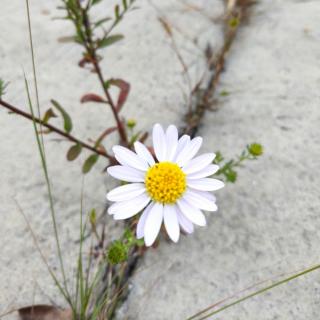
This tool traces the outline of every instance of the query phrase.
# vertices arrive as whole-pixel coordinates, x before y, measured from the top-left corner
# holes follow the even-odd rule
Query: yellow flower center
[[[186,189],[186,175],[177,164],[169,162],[161,162],[156,164],[149,168],[146,174],[145,179],[146,190],[150,196],[154,201],[159,202],[165,204],[172,204],[176,202],[182,195]]]

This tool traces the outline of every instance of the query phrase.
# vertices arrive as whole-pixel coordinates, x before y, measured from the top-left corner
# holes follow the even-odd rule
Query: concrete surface
[[[320,167],[319,130],[320,41],[319,25],[320,3],[316,1],[262,0],[256,4],[251,21],[243,28],[232,49],[218,91],[227,90],[230,96],[219,98],[219,111],[208,114],[199,133],[205,137],[204,150],[220,150],[228,157],[237,154],[247,142],[259,141],[265,146],[265,156],[257,162],[249,164],[239,171],[239,181],[218,193],[219,211],[209,218],[208,228],[197,230],[192,236],[182,238],[178,245],[162,243],[158,250],[149,251],[132,281],[132,289],[128,301],[119,312],[118,319],[159,320],[184,319],[205,307],[248,286],[284,273],[288,273],[319,262],[319,185],[317,177]],[[53,242],[50,235],[51,227],[45,187],[31,124],[2,110],[0,118],[2,171],[0,188],[1,210],[0,238],[2,242],[0,258],[1,273],[0,312],[27,304],[49,302],[48,296],[56,302],[61,301],[37,253],[25,224],[13,200],[17,199],[27,215],[52,266],[58,266]],[[132,84],[132,92],[126,106],[127,116],[137,118],[141,128],[149,129],[155,121],[180,124],[185,102],[183,92],[187,92],[187,86],[181,74],[181,67],[171,49],[170,44],[156,18],[158,14],[148,1],[140,1],[139,10],[131,14],[120,28],[128,39],[111,49],[103,65],[112,77],[122,77]],[[74,133],[85,139],[97,135],[107,125],[112,123],[111,114],[101,106],[78,104],[79,99],[84,92],[100,91],[93,75],[76,67],[80,56],[79,48],[73,45],[57,43],[57,37],[70,34],[70,26],[67,22],[50,20],[58,14],[55,8],[59,1],[46,2],[32,1],[34,39],[38,65],[41,103],[44,110],[52,96],[67,107],[75,122]],[[218,315],[215,319],[249,320],[294,319],[317,319],[320,309],[320,289],[319,273],[315,272],[290,284],[244,303]],[[67,258],[68,276],[72,277],[79,217],[79,202],[82,176],[79,167],[82,162],[66,163],[65,156],[68,144],[54,141],[52,135],[46,138],[49,163],[62,238],[62,245]],[[0,55],[2,60],[1,77],[11,82],[6,99],[17,105],[26,106],[26,100],[22,72],[22,66],[30,77],[30,66],[24,5],[18,0],[6,0],[2,3],[0,15],[1,39]],[[200,49],[209,40],[217,50],[221,42],[220,26],[208,22],[203,16],[191,11],[182,12],[179,2],[167,0],[157,4],[168,19],[187,32],[189,39],[201,32]],[[114,185],[100,173],[105,164],[101,160],[94,171],[85,177],[86,210],[95,207],[101,210],[104,205],[106,190]],[[192,64],[192,81],[196,82],[204,69],[201,53],[183,37],[178,35],[178,43],[188,63]],[[196,1],[215,17],[221,13],[221,1]],[[117,139],[112,137],[106,145],[110,145]]]
[[[1,208],[0,239],[2,244],[0,252],[0,313],[32,303],[63,303],[36,250],[26,224],[18,210],[14,198],[18,201],[28,218],[37,236],[40,245],[52,267],[56,270],[58,266],[46,189],[31,123],[0,108],[1,156],[1,181],[0,190]],[[163,11],[180,28],[186,31],[186,35],[177,35],[177,41],[187,63],[191,65],[192,82],[196,83],[205,70],[202,51],[189,40],[200,34],[199,46],[204,47],[207,41],[213,39],[212,46],[218,46],[222,36],[220,28],[189,9],[172,0],[159,3],[157,11],[148,1],[138,1],[139,9],[131,13],[117,30],[126,36],[126,40],[104,51],[103,67],[108,77],[122,78],[130,82],[132,90],[124,110],[126,118],[136,118],[140,129],[149,130],[156,121],[181,124],[181,119],[185,111],[185,94],[189,91],[182,73],[182,67],[170,46],[170,42],[156,17]],[[103,106],[90,104],[82,105],[78,102],[85,92],[101,92],[95,75],[79,68],[77,64],[81,57],[81,49],[73,44],[58,43],[58,38],[72,34],[73,29],[69,22],[52,19],[63,14],[56,9],[60,1],[30,1],[41,105],[43,113],[49,106],[50,98],[58,100],[72,116],[74,123],[73,134],[84,140],[97,137],[103,129],[113,124],[111,112]],[[81,159],[69,164],[64,157],[70,143],[53,141],[57,136],[50,135],[45,138],[49,170],[51,175],[58,222],[69,282],[72,284],[76,261],[80,203],[82,176],[80,166],[89,154],[85,151]],[[20,0],[6,0],[1,2],[0,18],[1,42],[0,48],[1,66],[1,78],[10,82],[5,99],[28,111],[23,76],[23,69],[32,84],[32,78],[25,2]],[[85,213],[94,207],[100,212],[104,209],[106,190],[115,185],[115,180],[106,178],[101,172],[106,165],[106,161],[100,160],[94,171],[85,177]],[[220,15],[223,7],[220,1],[201,1],[200,6],[216,4],[214,14]],[[107,234],[112,239],[120,229],[109,219]],[[100,7],[102,12],[112,12],[112,3],[107,1]],[[117,141],[117,136],[111,136],[105,144],[108,148]],[[53,123],[62,128],[61,119],[54,119]]]
[[[320,168],[320,90],[320,42],[319,1],[276,1],[264,0],[255,6],[251,21],[242,30],[228,57],[226,68],[218,91],[227,90],[231,95],[219,98],[219,111],[207,115],[200,133],[205,137],[205,150],[220,150],[228,156],[232,156],[248,142],[259,141],[265,146],[265,156],[255,163],[250,163],[239,171],[239,181],[234,185],[229,185],[218,193],[218,203],[221,209],[209,218],[209,226],[205,229],[198,229],[194,235],[181,239],[179,245],[168,244],[148,253],[141,268],[146,269],[134,277],[130,298],[118,319],[178,320],[184,319],[202,309],[234,293],[261,281],[319,263],[320,219],[319,215],[320,191],[318,175]],[[253,320],[290,319],[307,320],[319,319],[320,311],[320,281],[319,272],[314,272],[289,284],[243,303],[217,315],[211,319]]]

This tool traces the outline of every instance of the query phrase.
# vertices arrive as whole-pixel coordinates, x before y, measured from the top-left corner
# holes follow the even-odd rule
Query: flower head
[[[129,183],[114,189],[107,194],[107,199],[114,202],[108,209],[109,214],[113,215],[115,220],[127,219],[141,212],[136,231],[138,239],[144,238],[145,243],[148,247],[155,241],[163,222],[169,236],[174,242],[178,242],[181,227],[186,233],[192,233],[194,229],[193,225],[206,226],[206,219],[201,210],[212,211],[217,211],[216,198],[208,191],[216,191],[225,185],[219,180],[207,177],[218,171],[219,166],[212,163],[215,157],[215,153],[208,153],[195,157],[202,144],[202,137],[191,138],[187,135],[183,135],[179,140],[177,128],[171,124],[166,131],[157,123],[153,129],[153,144],[155,159],[145,146],[137,140],[134,145],[135,152],[121,146],[113,146],[115,157],[120,164],[108,168],[108,173],[115,178]]]

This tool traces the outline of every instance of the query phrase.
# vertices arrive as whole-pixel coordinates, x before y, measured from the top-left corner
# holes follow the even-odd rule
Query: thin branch
[[[18,108],[0,99],[0,105],[5,108],[10,110],[12,112],[37,123],[62,136],[71,141],[81,145],[82,147],[87,149],[108,159],[112,159],[113,158],[109,154],[102,150],[97,148],[95,148],[73,136],[72,135],[61,130],[51,125],[36,117],[32,117],[32,115],[26,112],[25,112]]]
[[[220,79],[220,77],[225,67],[225,61],[226,55],[229,51],[233,43],[241,24],[248,14],[248,7],[254,3],[250,0],[244,0],[246,1],[237,0],[231,1],[229,0],[227,3],[224,26],[225,32],[223,45],[217,56],[212,53],[209,46],[207,50],[208,67],[211,72],[211,76],[203,92],[197,100],[196,104],[192,112],[188,112],[185,117],[186,125],[182,130],[183,134],[195,135],[201,122],[206,110],[209,109],[212,104],[212,99],[216,92],[217,85]]]

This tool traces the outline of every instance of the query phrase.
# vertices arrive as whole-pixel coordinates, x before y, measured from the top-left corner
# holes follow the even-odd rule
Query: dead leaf
[[[69,309],[63,309],[56,307],[48,305],[33,305],[35,306],[30,306],[18,309],[20,320],[72,320],[72,311]]]

